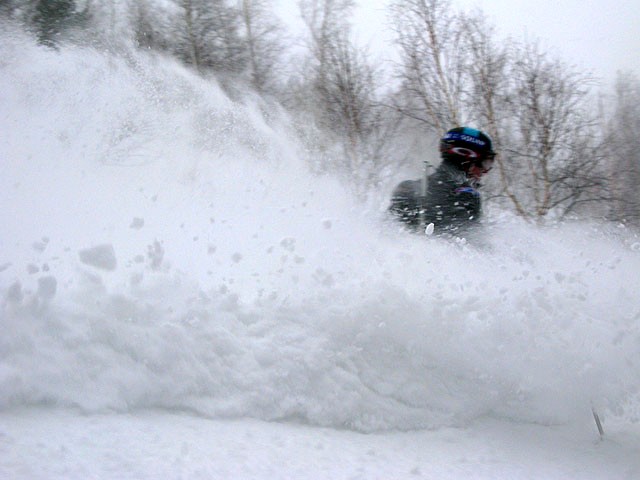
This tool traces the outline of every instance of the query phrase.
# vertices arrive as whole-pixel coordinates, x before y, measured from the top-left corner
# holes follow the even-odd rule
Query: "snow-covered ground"
[[[615,429],[605,442],[595,441],[592,426],[543,426],[486,418],[478,419],[460,428],[446,427],[431,431],[390,432],[367,434],[346,430],[299,425],[289,422],[270,422],[246,419],[223,420],[163,411],[134,411],[129,413],[80,415],[76,412],[41,409],[30,409],[0,413],[0,472],[2,478],[73,479],[99,478],[116,479],[337,479],[636,479],[640,473],[640,450],[637,430]]]
[[[68,48],[58,52],[36,47],[20,35],[4,33],[0,45],[0,246],[0,478],[505,478],[640,479],[640,238],[623,228],[593,224],[534,227],[494,211],[481,237],[465,243],[409,235],[384,221],[385,192],[373,192],[367,205],[356,202],[344,183],[332,175],[313,175],[308,166],[316,161],[298,139],[288,118],[263,101],[233,102],[218,88],[168,60]],[[592,415],[592,406],[604,417],[606,436],[600,441]]]

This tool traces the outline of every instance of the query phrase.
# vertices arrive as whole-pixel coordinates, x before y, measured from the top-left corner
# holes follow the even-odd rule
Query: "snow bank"
[[[408,235],[385,223],[380,212],[360,207],[335,178],[313,176],[305,166],[311,160],[297,142],[285,116],[263,103],[231,101],[215,84],[197,78],[171,61],[132,54],[123,58],[76,48],[58,52],[37,48],[18,36],[1,42],[0,120],[7,135],[0,144],[0,296],[0,406],[49,405],[76,407],[89,412],[163,407],[217,417],[252,417],[265,420],[286,419],[366,431],[459,425],[486,414],[546,424],[589,417],[591,405],[637,421],[640,378],[640,255],[638,239],[628,232],[590,224],[537,229],[506,217],[486,228],[481,242],[463,243]]]

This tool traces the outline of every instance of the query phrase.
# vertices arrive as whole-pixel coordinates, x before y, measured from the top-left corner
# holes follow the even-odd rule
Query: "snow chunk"
[[[145,223],[143,218],[135,217],[134,217],[130,225],[130,228],[133,229],[139,229],[143,228]]]
[[[102,270],[111,271],[115,270],[117,266],[117,262],[114,249],[111,244],[104,244],[79,251],[79,256],[82,263]]]
[[[156,240],[152,244],[147,247],[147,257],[149,258],[150,264],[152,270],[157,270],[161,267],[165,252],[163,247],[160,241]]]
[[[42,237],[41,241],[37,241],[32,244],[32,248],[36,251],[40,252],[41,254],[46,249],[49,242],[49,238],[47,237]]]
[[[38,295],[43,299],[48,300],[52,299],[55,295],[57,290],[57,281],[55,277],[51,276],[46,276],[38,279]]]
[[[24,295],[21,284],[18,280],[9,287],[5,295],[6,300],[11,303],[18,304],[24,299]]]
[[[285,250],[290,252],[294,252],[296,247],[295,248],[296,241],[294,238],[290,237],[285,237],[287,238],[282,239],[280,243],[280,246]]]
[[[435,224],[431,223],[426,227],[425,232],[425,234],[430,236],[431,235],[433,234],[434,230],[434,225]]]

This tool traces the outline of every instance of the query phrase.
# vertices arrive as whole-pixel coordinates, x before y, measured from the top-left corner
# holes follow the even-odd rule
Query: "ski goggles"
[[[459,146],[455,146],[447,146],[443,151],[443,153],[460,156],[465,158],[471,161],[475,161],[481,159],[481,154],[478,152],[470,148]]]
[[[469,162],[465,170],[468,176],[478,179],[489,172],[493,166],[493,159],[484,159],[478,162]]]
[[[467,147],[450,145],[445,147],[442,151],[442,153],[458,156],[464,158],[468,161],[477,165],[488,171],[492,168],[495,158],[495,152],[482,153]]]
[[[495,160],[495,153],[490,153],[478,162],[476,162],[481,169],[486,173],[490,171],[493,167]]]

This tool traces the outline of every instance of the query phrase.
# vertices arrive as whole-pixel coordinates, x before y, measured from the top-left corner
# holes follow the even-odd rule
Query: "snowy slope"
[[[308,166],[315,161],[298,140],[287,117],[261,100],[231,101],[215,84],[195,77],[170,60],[72,49],[56,52],[38,48],[21,36],[4,34],[0,49],[0,120],[4,134],[0,143],[0,289],[0,478],[415,478],[640,478],[640,398],[640,239],[624,229],[593,224],[540,228],[501,215],[475,242],[453,242],[407,235],[384,222],[385,192],[379,192],[379,209],[359,205],[337,177],[312,175]],[[604,415],[608,438],[600,443],[591,416],[592,405]]]
[[[461,428],[446,427],[433,431],[390,432],[370,434],[284,423],[268,423],[257,420],[217,420],[158,411],[144,411],[118,415],[110,414],[77,415],[77,413],[47,410],[10,411],[1,415],[0,472],[2,478],[73,479],[95,478],[116,479],[338,479],[557,479],[636,479],[640,473],[640,461],[637,432],[617,431],[605,442],[596,442],[590,427],[546,426],[508,422],[487,418],[477,420]]]

